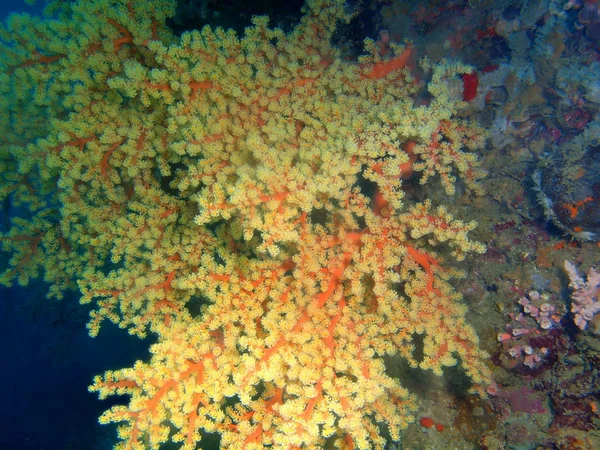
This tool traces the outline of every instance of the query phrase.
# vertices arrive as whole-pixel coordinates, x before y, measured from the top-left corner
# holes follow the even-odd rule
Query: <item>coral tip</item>
[[[436,422],[435,427],[438,432],[442,432],[444,429],[444,425],[440,424],[441,423],[437,423]]]
[[[477,93],[478,83],[478,77],[476,72],[470,72],[472,73],[462,75],[463,89],[463,100],[468,102],[472,100],[476,97]]]
[[[428,417],[423,417],[422,419],[421,417],[420,424],[424,427],[429,428],[433,427],[435,423],[434,422],[432,418]]]

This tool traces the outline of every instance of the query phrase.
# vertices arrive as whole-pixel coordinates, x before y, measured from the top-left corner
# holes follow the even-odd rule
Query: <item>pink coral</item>
[[[600,289],[600,273],[593,268],[588,271],[586,279],[582,277],[575,266],[570,261],[565,261],[564,266],[570,280],[570,286],[573,290],[571,311],[574,315],[574,322],[582,330],[586,329],[588,324],[600,310],[600,303],[599,299]]]

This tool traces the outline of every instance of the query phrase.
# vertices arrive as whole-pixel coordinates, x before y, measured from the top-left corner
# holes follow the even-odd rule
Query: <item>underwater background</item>
[[[478,159],[477,190],[469,186],[473,166],[464,170],[453,168],[457,187],[423,185],[429,176],[443,180],[446,172],[439,166],[418,167],[419,158],[439,158],[432,148],[407,150],[409,139],[399,139],[408,157],[402,178],[405,199],[436,198],[457,218],[478,223],[455,225],[443,212],[434,218],[439,229],[462,228],[453,235],[430,237],[437,244],[455,240],[466,259],[455,264],[464,274],[448,281],[467,307],[456,313],[475,329],[478,340],[465,327],[465,341],[478,343],[477,357],[452,349],[459,364],[441,362],[443,376],[385,357],[385,372],[417,398],[397,440],[377,416],[385,444],[376,444],[391,449],[600,449],[600,313],[600,21],[600,3],[594,0],[436,1],[357,0],[344,2],[352,20],[335,30],[330,42],[349,66],[386,64],[404,55],[401,65],[384,73],[407,69],[414,77],[402,86],[413,94],[414,104],[429,106],[433,96],[420,91],[433,77],[419,62],[426,57],[430,66],[449,60],[469,67],[448,77],[447,90],[458,129],[466,122],[477,132],[461,134],[462,141]],[[11,218],[29,216],[28,208],[17,202],[13,161],[22,158],[7,139],[2,140],[0,232],[0,273],[4,274],[0,288],[0,338],[4,345],[0,375],[4,391],[0,407],[0,449],[109,449],[118,442],[115,424],[100,425],[97,418],[110,407],[129,403],[128,392],[113,389],[115,395],[102,400],[88,389],[98,374],[152,360],[149,348],[163,331],[131,334],[106,320],[97,336],[91,338],[86,325],[96,304],[79,305],[82,294],[70,287],[61,299],[46,298],[49,287],[40,277],[21,287],[16,279],[13,240]],[[207,25],[235,30],[240,39],[256,14],[270,16],[270,25],[290,34],[302,16],[303,2],[179,0],[166,26],[176,37]],[[377,207],[377,181],[385,172],[377,164],[357,182],[370,203],[366,208],[377,217],[386,217],[380,208],[392,207],[393,199]],[[9,76],[30,63],[12,64],[8,28],[2,28],[0,53],[6,93]],[[397,273],[423,272],[425,281],[438,261],[408,247],[416,264]],[[29,6],[17,1],[0,5],[0,18],[24,12],[41,17],[44,3]],[[419,364],[426,359],[428,342],[417,326],[412,346]],[[354,447],[345,440],[330,439],[314,448]],[[375,60],[363,62],[363,41],[369,37]],[[436,149],[456,137],[452,129],[435,142]],[[219,448],[215,434],[204,438],[202,448]],[[409,226],[430,230],[414,213]],[[208,234],[223,237],[212,222]],[[314,216],[312,222],[326,226],[327,219]],[[102,382],[119,384],[124,378],[107,378]],[[240,247],[242,232],[231,232]],[[378,164],[390,157],[387,153],[374,159]],[[179,448],[179,444],[165,443],[162,448]],[[463,225],[469,232],[469,241],[461,234]],[[435,254],[449,259],[450,251]],[[223,286],[211,292],[218,298]],[[72,3],[58,0],[50,6]],[[374,290],[365,281],[361,289]],[[279,274],[288,276],[291,265]],[[263,445],[277,447],[266,438]],[[232,263],[223,255],[224,267]],[[275,256],[269,247],[262,253]],[[141,448],[153,448],[145,440]],[[480,254],[478,242],[486,246]]]

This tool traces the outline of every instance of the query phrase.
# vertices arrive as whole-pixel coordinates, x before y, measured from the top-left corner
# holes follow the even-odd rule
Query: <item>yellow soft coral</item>
[[[476,386],[489,377],[474,331],[464,320],[466,309],[449,281],[460,273],[444,266],[446,260],[485,249],[467,237],[476,224],[456,220],[445,205],[435,207],[435,198],[419,202],[405,192],[404,183],[412,177],[429,184],[438,179],[448,195],[453,194],[456,182],[477,190],[480,177],[474,152],[485,133],[453,115],[461,104],[450,97],[447,81],[471,69],[449,62],[433,68],[428,86],[432,99],[428,106],[414,106],[421,89],[407,68],[415,49],[395,45],[389,58],[383,58],[371,40],[358,63],[346,62],[329,42],[338,22],[350,19],[341,0],[308,0],[301,22],[289,33],[269,28],[266,18],[256,18],[241,40],[228,30],[205,28],[175,37],[164,25],[174,6],[170,1],[93,0],[64,5],[57,21],[15,16],[2,31],[2,79],[14,87],[4,104],[12,120],[1,120],[0,164],[3,169],[0,193],[30,206],[32,218],[14,218],[12,230],[0,237],[3,249],[13,254],[11,267],[0,278],[7,285],[15,279],[23,284],[43,271],[54,295],[78,285],[84,303],[94,303],[89,332],[96,334],[105,318],[142,337],[149,331],[159,334],[149,361],[96,378],[91,389],[101,395],[130,394],[130,405],[114,407],[102,416],[101,422],[121,422],[119,448],[155,448],[170,440],[192,450],[204,433],[219,432],[223,448],[315,448],[330,444],[348,448],[384,448],[381,423],[394,441],[410,420],[415,398],[385,371],[384,356],[403,357],[410,365],[439,374],[459,360]],[[424,335],[423,358],[415,354],[414,334]]]

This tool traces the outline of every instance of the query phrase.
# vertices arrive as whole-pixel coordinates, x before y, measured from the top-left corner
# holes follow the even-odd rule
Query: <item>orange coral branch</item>
[[[413,51],[411,47],[407,47],[403,53],[389,60],[380,62],[373,64],[370,71],[362,77],[372,80],[380,79],[393,72],[405,68],[409,61]]]

